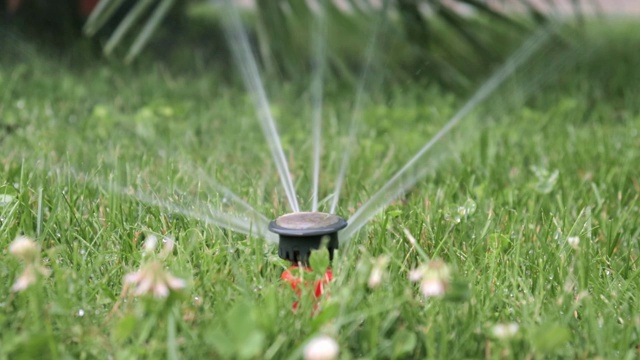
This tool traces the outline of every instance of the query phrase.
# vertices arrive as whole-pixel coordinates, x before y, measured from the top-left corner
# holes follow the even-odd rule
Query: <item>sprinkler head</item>
[[[336,215],[332,214],[317,212],[299,212],[297,213],[285,214],[274,220],[269,225],[269,230],[279,235],[279,256],[284,259],[296,263],[307,264],[311,251],[320,248],[325,237],[329,240],[326,245],[329,252],[330,259],[333,260],[333,251],[339,247],[338,237],[337,232],[346,227],[347,223],[345,219]]]

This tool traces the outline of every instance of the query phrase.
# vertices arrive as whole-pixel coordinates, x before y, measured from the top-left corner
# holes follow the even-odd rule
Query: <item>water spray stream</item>
[[[226,15],[225,32],[234,57],[239,65],[244,83],[253,100],[258,118],[273,158],[292,211],[300,212],[295,189],[291,179],[287,163],[275,123],[270,110],[269,103],[260,76],[254,55],[250,48],[247,34],[242,24],[238,9],[231,0],[224,0],[224,7]]]
[[[162,200],[159,195],[151,195],[140,190],[136,190],[130,186],[120,186],[110,182],[93,179],[87,174],[82,173],[72,168],[67,170],[75,179],[105,189],[110,192],[135,199],[145,204],[163,209],[189,218],[198,220],[216,226],[247,235],[254,235],[265,239],[271,243],[277,243],[278,239],[274,234],[267,232],[268,226],[268,222],[264,216],[257,217],[246,217],[228,213],[215,209],[211,208],[210,204],[206,204],[202,202],[198,202],[192,207],[206,209],[206,212],[196,211],[183,206],[178,205],[168,200]],[[60,172],[61,168],[56,170]]]
[[[418,179],[426,174],[429,169],[419,169],[420,162],[424,160],[425,154],[446,135],[467,115],[497,89],[511,74],[537,51],[550,37],[552,31],[548,28],[544,28],[538,31],[519,48],[474,94],[446,124],[379,190],[364,204],[359,208],[349,220],[349,224],[342,234],[343,241],[347,243],[358,230],[363,226],[379,211],[415,184]],[[406,175],[411,169],[419,172],[415,176]]]
[[[181,166],[180,169],[186,171],[190,175],[197,174],[197,181],[203,182],[226,200],[236,205],[252,217],[267,224],[269,219],[253,207],[230,189],[215,180],[211,175],[206,173],[202,168],[195,165],[191,162],[183,158],[180,162]],[[159,151],[159,156],[166,160],[171,160],[167,158],[167,153],[163,151]]]
[[[217,182],[212,177],[207,175],[202,169],[199,168],[194,170],[200,175],[199,178],[204,180],[209,187],[213,188],[217,192],[233,203],[234,203],[248,213],[252,215],[251,217],[264,222],[264,223],[268,223],[269,221],[266,216],[262,214],[255,209],[249,204],[228,188]]]
[[[312,54],[314,62],[313,67],[314,72],[312,82],[311,93],[313,112],[312,122],[313,154],[312,162],[313,166],[312,185],[312,211],[316,212],[318,208],[318,188],[320,168],[322,119],[323,86],[326,52],[326,0],[320,1],[320,8],[317,12],[312,41],[313,46],[312,50]]]
[[[358,131],[361,119],[362,103],[366,93],[366,89],[369,85],[371,68],[374,56],[378,43],[378,39],[386,22],[387,5],[389,1],[385,1],[381,10],[379,22],[375,27],[373,34],[368,44],[365,57],[365,63],[356,92],[355,101],[353,107],[348,136],[346,140],[345,149],[338,174],[335,183],[332,202],[330,208],[330,213],[336,213],[341,191],[351,155]]]

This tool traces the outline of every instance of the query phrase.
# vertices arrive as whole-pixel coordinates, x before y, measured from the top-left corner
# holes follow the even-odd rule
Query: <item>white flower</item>
[[[38,245],[34,241],[29,238],[25,236],[19,236],[10,244],[9,249],[10,253],[19,259],[26,262],[31,262],[37,258],[39,251]]]
[[[445,285],[443,282],[437,279],[429,279],[431,280],[422,281],[420,285],[420,290],[425,297],[434,297],[443,296],[446,290]]]
[[[421,267],[419,267],[409,272],[409,280],[412,282],[417,282],[421,280],[423,276],[424,272],[424,269]]]
[[[502,339],[506,339],[515,336],[519,329],[519,324],[514,322],[503,324],[497,324],[492,327],[492,334],[495,338]]]
[[[155,235],[151,234],[146,237],[146,238],[143,244],[143,251],[142,249],[143,255],[151,256],[156,250],[158,246],[158,239]],[[163,259],[170,255],[174,248],[174,240],[170,237],[165,237],[162,241],[162,248],[159,254],[159,258]]]
[[[27,266],[23,271],[21,275],[17,278],[11,289],[12,292],[19,292],[24,290],[36,282],[37,278],[37,275],[33,266]]]
[[[578,249],[579,249],[580,238],[577,236],[572,236],[567,238],[567,241],[572,248],[577,250]]]
[[[151,255],[155,250],[157,246],[157,241],[158,243],[157,237],[152,234],[147,236],[144,242],[143,247],[143,254],[146,255]]]
[[[388,256],[379,256],[376,260],[369,277],[368,282],[368,286],[372,289],[377,287],[381,284],[385,269],[389,260]]]
[[[163,269],[161,263],[154,261],[144,265],[141,269],[136,272],[127,274],[124,279],[125,284],[134,286],[133,294],[137,296],[146,295],[151,295],[157,298],[165,298],[169,295],[170,291],[178,291],[186,288],[186,281],[176,277],[167,271]]]
[[[330,337],[325,335],[321,335],[310,340],[307,344],[304,349],[304,360],[331,360],[336,359],[339,353],[339,347],[337,343],[334,339]]]
[[[368,280],[368,284],[369,288],[374,288],[378,287],[381,284],[382,280],[383,271],[379,268],[374,267],[371,272]]]
[[[40,264],[40,249],[36,242],[25,236],[19,236],[9,245],[9,252],[17,258],[24,262],[25,266],[22,272],[16,280],[11,289],[12,292],[19,292],[25,290],[36,282],[39,274],[45,277],[49,276],[50,270],[44,267]]]

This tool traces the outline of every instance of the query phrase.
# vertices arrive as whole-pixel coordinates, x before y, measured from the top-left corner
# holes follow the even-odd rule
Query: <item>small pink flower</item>
[[[447,265],[443,261],[435,259],[429,262],[428,264],[420,266],[409,273],[409,280],[413,282],[420,282],[420,290],[424,297],[437,297],[445,295],[450,282],[450,271]]]

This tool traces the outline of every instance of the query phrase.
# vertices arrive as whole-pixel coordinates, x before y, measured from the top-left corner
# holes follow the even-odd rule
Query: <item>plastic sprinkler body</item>
[[[320,298],[324,292],[324,286],[334,277],[329,267],[323,277],[312,284],[302,278],[304,273],[313,271],[309,266],[309,259],[311,251],[320,249],[323,245],[327,247],[330,260],[333,260],[334,251],[339,247],[338,231],[345,228],[347,224],[346,220],[336,215],[317,212],[300,212],[281,216],[269,224],[269,230],[279,235],[279,256],[283,259],[290,261],[292,266],[283,272],[281,278],[290,285],[299,298],[303,295],[303,291],[307,293],[313,292],[315,299]],[[295,311],[299,302],[295,302],[292,307]]]

